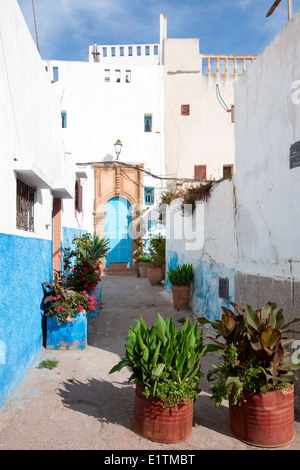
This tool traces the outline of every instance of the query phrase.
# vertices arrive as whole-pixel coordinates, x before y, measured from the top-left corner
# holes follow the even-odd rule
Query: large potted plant
[[[143,278],[147,278],[148,272],[149,262],[150,264],[151,260],[150,256],[146,255],[142,255],[144,256],[141,256],[136,259],[139,276]]]
[[[110,373],[119,371],[125,366],[129,367],[132,373],[129,380],[136,384],[135,398],[133,416],[133,430],[138,434],[153,441],[169,443],[181,441],[186,439],[192,434],[193,408],[193,403],[198,397],[199,391],[198,386],[199,378],[203,375],[200,369],[200,359],[207,347],[203,345],[203,333],[199,332],[197,322],[191,325],[188,319],[181,328],[177,330],[171,317],[165,321],[158,313],[156,322],[151,328],[147,327],[142,317],[134,322],[133,326],[129,330],[124,358],[110,370]]]
[[[86,347],[87,343],[87,314],[96,310],[100,305],[97,301],[94,295],[89,295],[86,291],[80,292],[67,287],[65,278],[57,273],[52,284],[46,282],[42,283],[44,290],[44,297],[43,302],[45,307],[46,325],[46,349],[82,349]]]
[[[68,248],[64,248],[64,271],[66,275],[67,286],[79,292],[86,290],[91,294],[96,292],[98,302],[101,303],[101,296],[102,288],[100,275],[101,275],[100,263],[102,258],[105,257],[109,249],[109,240],[104,237],[102,238],[95,234],[87,233],[73,239],[74,249]],[[89,314],[95,316],[99,311],[98,307],[95,312]]]
[[[166,241],[164,237],[160,234],[151,237],[149,245],[149,254],[150,260],[148,268],[147,273],[148,278],[152,286],[159,284],[164,278],[163,269],[165,262],[165,245]]]
[[[294,438],[294,383],[296,376],[292,371],[300,367],[299,362],[288,349],[295,340],[287,335],[295,332],[288,329],[289,325],[300,320],[296,318],[289,323],[285,323],[282,309],[272,302],[268,302],[261,310],[255,310],[244,302],[241,307],[232,303],[233,310],[223,307],[221,320],[214,322],[202,317],[198,319],[202,324],[210,323],[217,334],[213,340],[219,347],[222,352],[222,363],[208,373],[208,379],[214,383],[211,389],[217,407],[225,399],[229,399],[230,421],[231,429],[234,435],[241,440],[253,445],[265,447],[278,447],[288,445]],[[224,342],[219,342],[219,337],[223,338]]]
[[[172,285],[172,292],[174,307],[178,310],[185,309],[189,307],[190,295],[190,287],[192,282],[194,278],[194,273],[192,264],[181,264],[183,265],[178,265],[176,269],[169,268],[167,274],[169,281]]]

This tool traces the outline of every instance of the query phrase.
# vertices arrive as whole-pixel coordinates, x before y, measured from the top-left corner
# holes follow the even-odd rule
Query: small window
[[[158,53],[158,45],[155,45],[154,48],[154,55],[156,55],[157,57]]]
[[[150,55],[150,47],[149,46],[145,46],[145,53],[146,55]]]
[[[59,76],[58,69],[58,67],[53,67],[53,79],[54,81],[58,80]]]
[[[133,50],[132,46],[129,46],[128,49],[128,55],[131,56],[133,55]]]
[[[190,115],[190,105],[182,105],[181,108],[181,115],[186,116]]]
[[[107,57],[107,48],[105,47],[103,47],[102,51],[103,57]]]
[[[144,115],[144,132],[152,132],[152,115],[148,114],[146,115]]]
[[[115,47],[112,47],[111,50],[111,56],[114,57],[115,55]]]
[[[105,69],[105,82],[110,82],[110,69]]]
[[[145,205],[153,205],[154,203],[154,188],[152,187],[145,187],[144,190],[144,201]]]
[[[224,165],[223,168],[223,178],[231,178],[233,175],[233,165]]]
[[[131,70],[126,70],[126,83],[131,83]]]
[[[137,55],[140,56],[141,54],[141,46],[137,46]]]
[[[196,180],[206,180],[206,165],[195,165],[194,168],[194,176]]]
[[[121,71],[120,69],[116,69],[115,72],[116,82],[120,82],[121,80]]]
[[[65,112],[61,112],[62,124],[62,128],[66,128],[67,126],[67,113]]]
[[[124,56],[124,47],[120,47],[120,56]]]
[[[19,229],[34,232],[34,201],[35,193],[34,189],[29,186],[17,178],[17,189],[16,212],[16,227]]]

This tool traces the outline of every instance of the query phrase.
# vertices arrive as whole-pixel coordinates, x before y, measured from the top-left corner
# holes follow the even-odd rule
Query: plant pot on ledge
[[[179,266],[175,269],[169,268],[167,275],[170,283],[172,284],[172,291],[173,301],[174,307],[178,310],[185,309],[189,308],[190,294],[190,286],[192,282],[194,277],[193,268],[191,264],[184,264]]]

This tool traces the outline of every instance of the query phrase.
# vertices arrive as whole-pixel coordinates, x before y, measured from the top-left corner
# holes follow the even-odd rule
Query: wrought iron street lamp
[[[116,154],[117,156],[117,161],[119,158],[119,156],[121,152],[122,146],[122,144],[120,140],[117,140],[114,145]]]

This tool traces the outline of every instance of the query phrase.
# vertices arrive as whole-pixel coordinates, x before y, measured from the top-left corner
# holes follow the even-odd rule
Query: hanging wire
[[[218,83],[216,86],[218,94],[218,95],[220,99],[224,105],[226,110],[229,112],[230,112],[230,110],[222,98],[220,92]]]
[[[35,11],[34,0],[32,0],[32,2],[33,14],[35,27],[36,39],[38,52],[40,53],[39,46],[38,36],[37,27]]]

